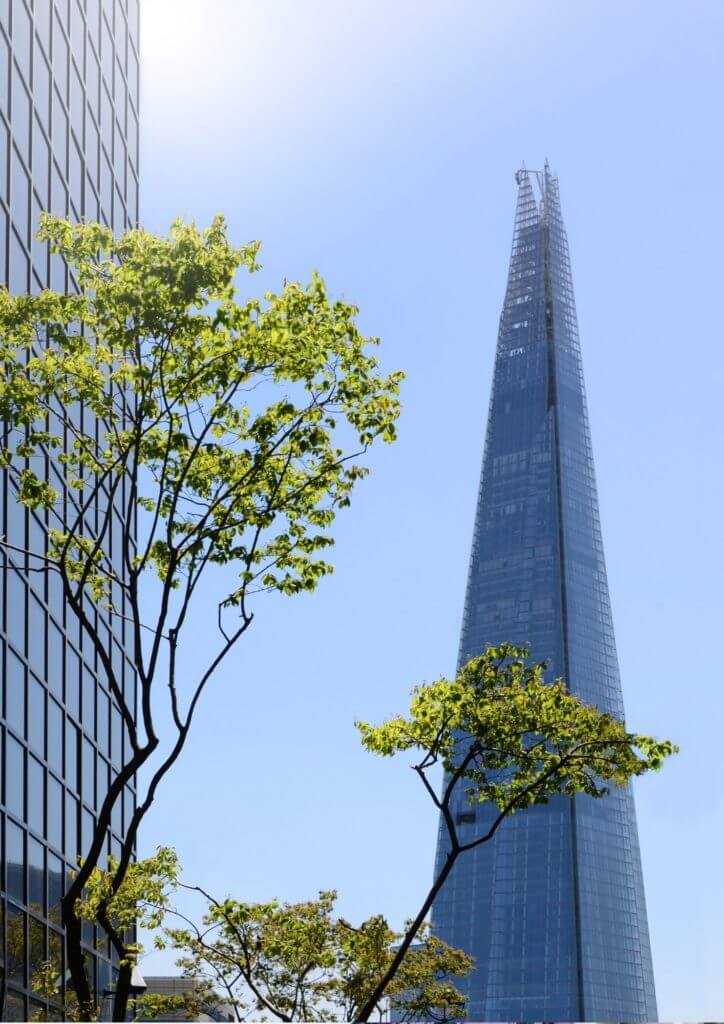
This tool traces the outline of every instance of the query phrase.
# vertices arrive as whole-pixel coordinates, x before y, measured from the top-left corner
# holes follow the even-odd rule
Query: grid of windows
[[[573,691],[614,715],[624,716],[604,558],[567,241],[561,216],[557,181],[547,169],[538,178],[541,198],[537,200],[529,173],[520,172],[517,212],[507,289],[501,319],[459,654],[461,665],[488,644],[509,641],[530,645],[534,658],[550,662],[549,677],[564,675]],[[471,1020],[654,1020],[656,1007],[635,814],[631,792],[624,789],[600,801],[559,798],[507,820],[493,841],[460,859],[435,904],[432,923],[438,935],[474,955],[477,967],[466,983]],[[482,806],[461,825],[473,835],[486,831],[496,811]],[[441,826],[438,843],[438,869],[447,852],[446,830]],[[454,810],[459,820],[470,811],[462,792]]]
[[[41,1008],[30,987],[33,970],[43,959],[63,957],[59,903],[67,875],[88,843],[95,815],[115,768],[123,762],[126,737],[93,646],[65,607],[57,578],[30,571],[23,555],[1,554],[4,584],[0,589],[0,757],[2,761],[0,796],[0,958],[5,975],[3,1020],[27,1020]],[[34,239],[40,211],[46,210],[75,219],[99,220],[119,233],[138,221],[138,175],[139,21],[138,0],[0,0],[0,282],[16,292],[75,288],[64,264]],[[1,528],[11,545],[32,550],[43,549],[45,524],[17,503],[11,482],[2,479]],[[135,703],[135,682],[121,617],[99,613],[93,621],[121,672],[129,706]],[[84,934],[95,989],[101,993],[111,980],[114,965],[105,941],[86,926]],[[118,854],[125,824],[133,808],[134,793],[129,789],[114,816],[107,849]],[[70,499],[57,464],[47,467],[64,498]]]

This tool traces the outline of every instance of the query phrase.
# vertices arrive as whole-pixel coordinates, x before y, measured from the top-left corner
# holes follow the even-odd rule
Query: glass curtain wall
[[[44,1008],[30,990],[33,972],[46,957],[64,962],[59,902],[66,877],[89,842],[95,813],[124,754],[123,724],[91,642],[66,609],[56,575],[34,571],[39,563],[8,547],[3,553],[0,622],[0,740],[1,744],[0,831],[2,870],[0,877],[0,1019],[25,1021]],[[0,0],[0,281],[14,293],[75,289],[65,264],[34,239],[40,212],[46,209],[74,220],[100,220],[118,233],[138,222],[139,10],[137,0]],[[47,523],[18,505],[12,481],[2,476],[2,532],[16,549],[43,550]],[[99,612],[94,624],[123,679],[129,705],[136,699],[130,637],[125,634],[121,617]],[[84,934],[96,991],[101,994],[111,981],[113,966],[106,943],[88,927]],[[107,851],[117,853],[134,797],[130,789],[114,816]],[[64,488],[61,467],[49,460],[48,469],[69,510],[74,493]],[[70,410],[77,423],[87,412]]]
[[[572,692],[622,718],[623,707],[604,558],[567,241],[560,210],[558,183],[546,164],[544,172],[517,172],[518,198],[509,275],[500,326],[459,653],[460,666],[488,645],[506,641],[530,645],[533,658],[550,662],[549,677],[565,676]],[[631,792],[624,789],[602,800],[558,798],[508,819],[491,842],[461,857],[432,910],[435,933],[476,957],[476,968],[466,984],[470,1019],[479,1021],[586,1020],[655,1021],[656,1005],[635,814]],[[466,839],[487,831],[496,811],[488,806],[469,807],[461,791],[454,813]],[[441,823],[436,866],[447,854],[446,834]]]

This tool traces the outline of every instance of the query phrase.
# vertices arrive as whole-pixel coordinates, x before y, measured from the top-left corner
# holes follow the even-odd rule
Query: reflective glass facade
[[[27,1020],[40,1009],[29,988],[35,966],[46,957],[62,957],[59,904],[66,874],[87,844],[95,813],[125,750],[120,712],[113,704],[92,644],[65,608],[57,577],[29,570],[23,554],[3,553],[0,597],[0,838],[2,857],[0,880],[0,1019]],[[0,0],[0,281],[14,293],[75,287],[66,267],[34,239],[40,210],[107,223],[118,233],[138,220],[138,176],[139,14],[137,0]],[[17,547],[43,551],[46,524],[17,503],[12,482],[1,476],[1,532]],[[131,704],[135,698],[134,675],[126,652],[131,648],[120,618],[98,613],[94,625],[113,657]],[[113,966],[103,941],[87,928],[85,939],[98,992],[110,982]],[[134,799],[130,789],[114,819],[107,847],[116,852]],[[64,501],[73,502],[56,463],[47,467]]]
[[[517,173],[519,191],[509,276],[500,325],[459,655],[461,665],[488,645],[506,641],[529,644],[534,658],[550,662],[550,677],[564,676],[573,692],[620,718],[624,716],[602,541],[567,241],[561,215],[557,179],[546,171]],[[461,857],[433,908],[434,932],[476,957],[476,968],[467,983],[471,1021],[592,1020],[655,1021],[655,994],[634,806],[631,792],[623,789],[601,800],[561,798],[508,819],[492,841]],[[494,811],[483,805],[471,810],[461,793],[455,812],[465,837],[486,831]],[[447,853],[445,830],[440,828],[438,865]]]

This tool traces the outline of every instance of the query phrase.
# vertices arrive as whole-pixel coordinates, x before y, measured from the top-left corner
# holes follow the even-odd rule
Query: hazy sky
[[[609,576],[629,725],[675,739],[683,751],[660,775],[640,781],[636,795],[661,1020],[702,1020],[724,1016],[721,945],[723,816],[722,487],[722,125],[724,4],[719,0],[611,0],[606,3],[425,0],[143,0],[141,217],[148,228],[163,231],[177,214],[203,224],[224,211],[234,240],[262,239],[264,272],[249,283],[256,291],[321,270],[333,292],[359,304],[363,330],[383,337],[382,364],[407,371],[399,444],[373,452],[370,475],[337,525],[336,573],[312,596],[267,602],[203,708],[183,761],[162,792],[142,837],[145,850],[167,842],[178,848],[187,880],[248,899],[312,899],[320,888],[338,887],[343,911],[353,919],[384,911],[396,925],[415,910],[431,879],[437,819],[409,768],[363,753],[352,725],[355,718],[378,719],[404,708],[411,685],[454,670],[497,329],[512,231],[517,166],[540,167],[546,155],[558,176],[571,248]],[[149,973],[172,965],[155,955],[143,965]]]

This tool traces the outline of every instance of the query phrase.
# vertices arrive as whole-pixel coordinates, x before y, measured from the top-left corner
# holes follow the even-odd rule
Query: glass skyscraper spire
[[[543,172],[517,172],[518,198],[510,267],[499,333],[459,655],[460,666],[488,645],[506,641],[530,645],[532,657],[550,662],[550,678],[562,676],[579,697],[622,719],[623,705],[603,551],[567,239],[561,215],[558,184],[547,165]],[[629,788],[597,801],[587,797],[558,798],[509,818],[492,841],[461,857],[434,905],[433,928],[438,935],[476,957],[476,967],[466,984],[470,1020],[655,1021],[656,1004],[634,804]],[[455,810],[461,833],[468,838],[487,830],[495,808],[469,807],[461,790]],[[441,828],[437,855],[439,867],[447,852],[445,829]]]

